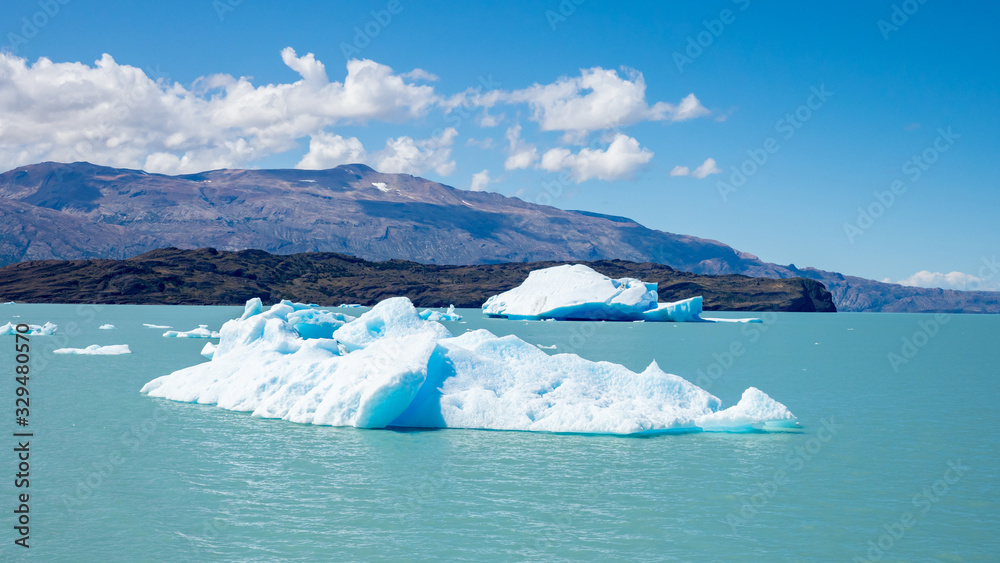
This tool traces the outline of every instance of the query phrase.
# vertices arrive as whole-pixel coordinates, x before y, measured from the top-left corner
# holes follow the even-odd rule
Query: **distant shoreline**
[[[195,305],[241,305],[255,296],[269,303],[284,299],[333,307],[345,303],[371,305],[391,296],[407,296],[417,307],[442,307],[479,308],[488,297],[518,286],[531,270],[574,262],[526,262],[462,266],[437,266],[399,260],[372,262],[336,253],[311,253],[276,255],[257,250],[232,252],[209,249],[185,250],[165,247],[127,260],[49,260],[18,263],[0,268],[0,300],[21,303]],[[610,277],[634,277],[659,284],[660,301],[675,301],[702,294],[705,310],[746,311],[836,312],[831,295],[819,281],[802,278],[775,279],[730,275],[705,275],[681,272],[660,264],[600,260],[585,264]]]

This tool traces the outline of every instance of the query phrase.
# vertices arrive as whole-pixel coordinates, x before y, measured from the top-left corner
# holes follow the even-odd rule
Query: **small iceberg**
[[[418,314],[422,319],[432,321],[462,321],[462,316],[456,313],[455,312],[455,305],[450,305],[446,312],[442,313],[437,311],[433,311],[429,309],[425,309]]]
[[[99,327],[100,330],[115,330],[116,326],[112,324],[104,324]]]
[[[217,348],[217,345],[211,342],[207,342],[201,351],[200,354],[205,357],[211,359],[214,355]]]
[[[143,326],[148,328],[155,329],[168,329],[172,328],[172,326],[166,325],[159,325],[143,323]]]
[[[53,353],[58,354],[81,355],[115,355],[132,354],[128,345],[110,345],[104,346],[96,345],[92,345],[85,348],[62,348],[54,350]]]
[[[199,325],[198,328],[187,331],[175,331],[173,330],[163,333],[163,337],[174,338],[218,338],[221,336],[219,331],[212,331],[208,329],[208,325]]]
[[[17,326],[23,323],[10,323],[0,326],[0,335],[7,335],[24,334],[28,336],[50,336],[56,334],[58,327],[55,323],[47,322],[43,325],[38,325],[30,324],[28,333],[21,333],[17,332]]]
[[[439,322],[424,320],[405,296],[384,300],[366,313],[336,329],[330,338],[307,338],[290,318],[297,310],[283,302],[264,310],[259,299],[249,300],[241,317],[226,322],[210,360],[149,381],[141,390],[149,396],[209,405],[298,423],[366,428],[404,427],[421,428],[457,428],[630,435],[681,432],[771,432],[798,428],[797,419],[785,406],[751,386],[735,406],[723,408],[721,400],[683,378],[662,371],[655,361],[638,374],[619,364],[589,361],[574,354],[549,354],[513,335],[499,337],[486,330],[474,330],[455,337]]]
[[[635,278],[612,279],[584,265],[577,264],[557,266],[533,271],[519,287],[489,298],[482,306],[484,314],[493,317],[521,320],[597,320],[620,321],[694,322],[763,322],[759,318],[736,319],[722,319],[702,318],[702,296],[669,303],[658,303],[657,283],[647,283]]]

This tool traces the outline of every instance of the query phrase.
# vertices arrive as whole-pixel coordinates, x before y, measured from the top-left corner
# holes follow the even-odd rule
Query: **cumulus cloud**
[[[483,191],[493,180],[490,178],[488,169],[485,169],[480,172],[473,174],[471,181],[470,188],[471,191]]]
[[[466,146],[474,146],[483,149],[488,149],[493,148],[494,142],[492,137],[487,137],[479,140],[469,137],[466,142]]]
[[[321,132],[310,137],[309,149],[307,153],[295,167],[302,169],[328,169],[342,164],[363,163],[367,161],[367,154],[360,140],[354,137],[347,138],[329,133]]]
[[[522,129],[520,124],[516,123],[507,130],[505,136],[508,142],[508,155],[505,161],[504,166],[506,170],[524,169],[528,168],[538,160],[538,151],[534,144],[525,143],[520,137]]]
[[[618,132],[605,150],[585,148],[574,154],[568,149],[558,148],[547,151],[542,157],[540,167],[550,172],[568,170],[572,178],[578,183],[594,178],[604,180],[615,180],[631,177],[639,169],[650,161],[653,156],[653,152],[640,146],[637,140]]]
[[[670,171],[670,176],[691,176],[695,178],[702,179],[710,175],[720,173],[721,171],[718,167],[716,161],[712,158],[707,158],[704,162],[692,171],[689,167],[677,165]]]
[[[386,173],[399,173],[420,174],[428,170],[433,170],[441,176],[449,176],[454,170],[457,164],[451,158],[451,148],[458,131],[453,128],[447,128],[438,135],[427,139],[415,140],[407,136],[387,140],[385,149],[374,154],[372,160],[376,169]]]
[[[536,84],[528,88],[498,95],[497,99],[511,103],[522,102],[528,104],[532,111],[532,120],[538,122],[542,131],[575,131],[580,132],[595,131],[630,125],[644,121],[682,121],[706,115],[710,113],[692,93],[675,105],[664,102],[648,105],[645,94],[646,86],[642,73],[631,69],[623,69],[624,78],[616,71],[595,67],[581,70],[580,77],[563,77],[552,83],[543,85]]]
[[[720,173],[721,171],[713,158],[707,158],[701,165],[691,172],[692,176],[699,179],[702,179],[710,175]]]
[[[906,286],[929,288],[938,288],[975,291],[977,290],[1000,291],[1000,281],[990,276],[982,277],[957,271],[946,273],[925,271],[920,271],[905,279],[900,280],[896,283]]]
[[[120,64],[107,54],[93,64],[57,63],[42,57],[32,64],[17,56],[0,52],[0,166],[7,168],[45,160],[68,161],[87,160],[112,166],[144,168],[153,172],[180,173],[241,165],[257,158],[295,148],[295,140],[340,123],[363,123],[373,120],[400,122],[422,117],[441,100],[432,87],[412,84],[412,78],[429,79],[423,71],[409,73],[410,80],[371,60],[350,60],[344,82],[330,81],[324,65],[310,53],[300,57],[288,47],[281,52],[282,61],[302,78],[295,82],[254,86],[249,78],[218,75],[199,79],[191,89],[147,76],[140,68]]]

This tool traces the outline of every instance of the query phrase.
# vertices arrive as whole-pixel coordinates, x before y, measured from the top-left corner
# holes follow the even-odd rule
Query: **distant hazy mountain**
[[[359,163],[320,171],[290,170],[221,170],[181,176],[168,176],[82,163],[42,163],[0,173],[0,264],[40,259],[125,258],[159,247],[199,248],[212,247],[222,250],[261,249],[272,253],[335,252],[372,260],[403,259],[432,264],[475,264],[508,262],[618,259],[665,264],[680,270],[706,274],[739,274],[771,278],[810,277],[825,283],[841,311],[935,311],[1000,312],[1000,293],[910,288],[822,271],[770,264],[716,241],[649,229],[629,219],[538,205],[492,193],[460,190],[411,175],[380,173]]]

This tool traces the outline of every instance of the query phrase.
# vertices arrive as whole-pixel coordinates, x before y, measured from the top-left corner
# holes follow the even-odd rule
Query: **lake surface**
[[[14,376],[0,384],[1,419],[7,430],[2,456],[0,561],[306,560],[529,561],[594,560],[667,561],[1000,561],[1000,316],[877,314],[767,314],[764,325],[526,322],[482,318],[478,310],[460,310],[466,321],[443,323],[455,334],[481,327],[594,360],[609,360],[641,372],[654,358],[663,370],[691,379],[732,406],[748,386],[759,387],[798,416],[804,432],[767,434],[690,433],[645,438],[465,430],[404,431],[322,427],[255,418],[243,413],[146,397],[138,389],[153,378],[204,360],[199,353],[206,340],[165,338],[142,322],[188,330],[207,323],[214,330],[243,310],[239,307],[2,305],[0,322],[57,323],[60,335],[32,337],[30,550],[15,545]],[[107,357],[52,355],[54,347],[129,344],[133,354]],[[15,364],[13,336],[0,336],[0,370],[11,375]],[[118,330],[97,330],[104,323],[116,324]]]

